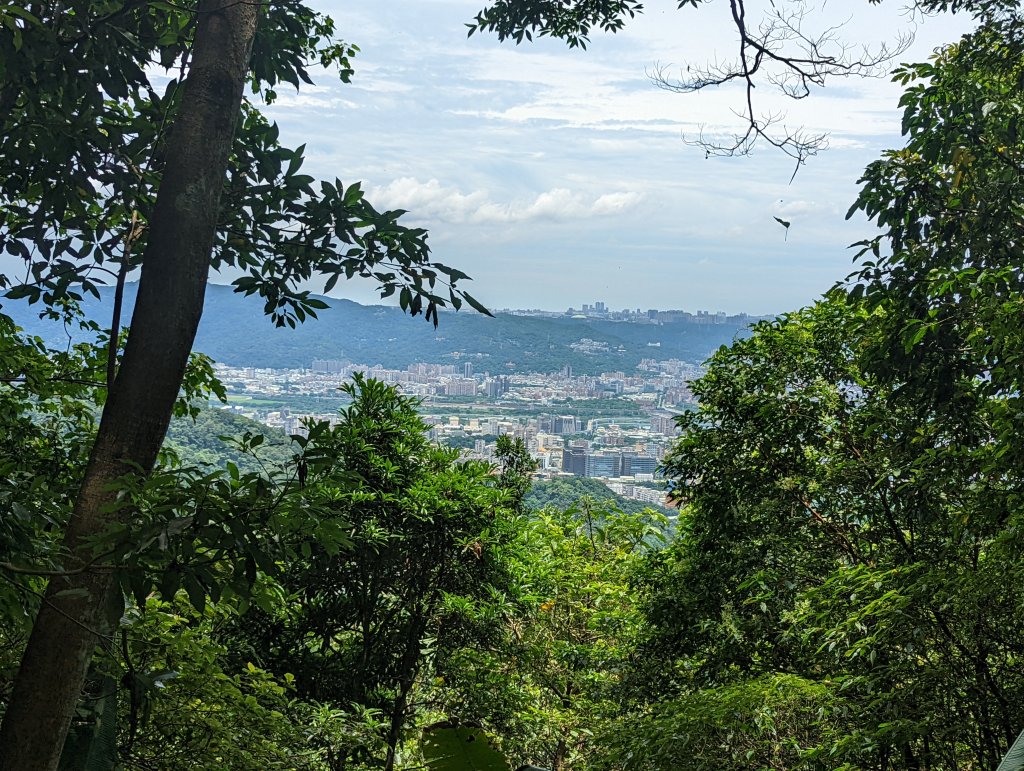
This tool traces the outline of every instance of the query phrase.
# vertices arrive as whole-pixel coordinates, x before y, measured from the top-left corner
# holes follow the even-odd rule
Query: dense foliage
[[[241,470],[247,472],[264,471],[269,473],[272,469],[285,467],[293,460],[294,450],[290,440],[284,433],[227,410],[204,406],[193,414],[175,418],[169,427],[164,447],[175,453],[184,465],[222,467],[226,461],[231,461]],[[233,438],[240,437],[247,433],[265,436],[257,456],[239,448]]]
[[[499,735],[510,758],[557,770],[586,767],[590,758],[604,754],[595,737],[596,727],[613,721],[620,712],[621,685],[641,626],[638,589],[629,580],[645,556],[661,546],[665,517],[652,511],[630,514],[594,507],[586,499],[579,508],[539,510],[520,524],[516,537],[506,550],[507,568],[517,581],[513,605],[505,609],[501,625],[492,625],[487,646],[463,645],[445,651],[438,663],[434,694],[445,714],[464,720],[482,721]],[[493,609],[468,607],[467,612],[491,620]]]
[[[149,470],[119,460],[96,508],[105,526],[63,541],[97,456],[90,452],[120,381],[118,327],[84,326],[97,343],[53,349],[0,316],[0,699],[6,724],[35,616],[80,603],[97,584],[74,586],[82,574],[104,575],[112,589],[86,598],[102,604],[68,738],[52,737],[64,768],[386,770],[453,767],[453,741],[478,742],[477,757],[495,769],[517,761],[562,771],[696,769],[993,770],[1024,726],[1024,522],[1021,238],[1024,159],[1024,19],[1014,2],[922,2],[927,10],[970,9],[981,26],[929,62],[900,68],[907,144],[868,167],[855,206],[877,222],[881,234],[864,240],[857,274],[810,307],[764,323],[712,356],[664,469],[679,510],[674,527],[657,511],[626,511],[553,486],[530,491],[533,463],[522,443],[501,436],[494,467],[430,443],[416,404],[380,382],[355,378],[336,424],[310,423],[305,437],[265,436],[224,413],[197,411],[199,401],[224,394],[207,358],[193,354],[174,386],[178,423]],[[193,32],[179,5],[115,5],[107,17],[90,3],[68,3],[75,13],[0,5],[3,125],[0,237],[16,256],[31,242],[43,255],[18,293],[43,300],[51,314],[73,324],[75,294],[103,264],[131,265],[147,236],[134,228],[159,186],[159,156],[138,175],[131,153],[164,146],[152,116],[175,107],[145,89],[147,55],[178,61]],[[317,202],[365,217],[342,234],[365,251],[336,262],[265,222],[246,222],[264,241],[230,243],[230,228],[219,232],[217,260],[251,269],[280,247],[288,278],[279,284],[259,271],[242,280],[283,324],[317,308],[290,279],[381,255],[366,233],[383,226],[409,272],[379,281],[412,284],[431,303],[422,237],[367,207],[357,190],[323,187],[321,199],[297,173],[301,154],[278,148],[271,128],[247,105],[232,161],[238,173],[278,182],[270,217]],[[298,5],[283,4],[256,42],[252,86],[268,100],[277,81],[302,78],[314,52],[347,69],[348,47],[323,49],[331,25]],[[617,28],[636,3],[509,3],[484,11],[475,26],[509,36],[541,29],[582,43],[591,26]],[[235,224],[254,214],[251,188],[231,188],[223,214]],[[49,66],[74,55],[90,61],[107,98],[67,67]],[[41,94],[63,93],[66,102],[25,100],[23,85],[35,78]],[[67,129],[42,135],[29,129],[41,120]],[[254,171],[254,146],[274,162]],[[107,198],[90,185],[92,178],[109,181]]]
[[[864,374],[859,362],[872,341],[858,338],[869,319],[838,295],[806,311],[760,327],[751,339],[718,354],[698,387],[701,409],[683,418],[684,435],[666,466],[679,483],[675,495],[686,504],[680,515],[680,538],[652,569],[650,657],[662,661],[655,687],[700,699],[711,691],[749,700],[752,687],[766,699],[781,675],[798,677],[801,702],[817,694],[805,708],[825,710],[817,733],[800,734],[806,715],[789,714],[793,757],[779,765],[847,768],[994,767],[1024,721],[1024,685],[1016,665],[1024,649],[1019,627],[1021,567],[1015,513],[1007,501],[1015,482],[983,470],[1000,448],[987,427],[992,406],[979,397],[974,411],[950,425],[933,412],[907,409],[893,398],[893,389]],[[676,674],[666,683],[665,666]]]
[[[633,728],[649,732],[642,750],[616,733],[612,763],[628,768],[994,768],[1024,725],[1021,618],[1020,469],[1020,236],[1022,19],[1014,7],[981,2],[981,28],[927,63],[899,69],[908,144],[867,168],[856,206],[878,221],[883,234],[863,242],[861,271],[812,308],[757,326],[752,337],[716,354],[705,377],[693,387],[701,408],[680,418],[683,435],[667,465],[681,508],[678,541],[651,565],[650,635],[636,689],[645,694]]]
[[[583,477],[559,478],[535,482],[526,497],[526,503],[530,508],[539,509],[545,508],[565,510],[577,505],[582,499],[587,499],[592,507],[603,510],[613,508],[629,514],[637,514],[651,508],[667,513],[674,513],[672,510],[646,504],[614,493],[599,480]]]
[[[54,524],[65,546],[44,590],[0,726],[0,764],[24,771],[49,771],[57,766],[96,647],[114,632],[123,576],[101,558],[145,552],[149,528],[168,527],[161,520],[181,502],[150,504],[150,491],[164,484],[153,472],[186,372],[211,270],[232,269],[235,291],[262,298],[264,313],[279,326],[295,326],[326,306],[302,285],[316,277],[328,292],[341,280],[357,276],[373,280],[384,296],[395,294],[402,309],[436,323],[441,306],[485,308],[455,286],[466,274],[431,260],[424,230],[399,224],[400,212],[379,212],[364,198],[359,184],[316,179],[302,172],[303,149],[281,146],[278,129],[259,112],[258,104],[274,102],[279,84],[311,84],[309,70],[317,65],[335,71],[347,82],[354,48],[334,38],[334,21],[297,0],[260,4],[202,0],[179,3],[74,0],[0,6],[0,248],[25,264],[22,270],[0,273],[6,298],[42,303],[45,315],[73,317],[74,304],[109,276],[115,284],[107,341],[98,426],[64,523]],[[124,284],[135,269],[140,279],[129,332],[122,336]],[[245,488],[265,506],[273,504],[263,480]],[[236,541],[254,541],[246,521],[233,536]],[[218,587],[211,568],[197,586]],[[190,524],[207,522],[205,515],[174,518]],[[193,495],[201,484],[192,479],[181,487]],[[237,503],[230,485],[222,504]],[[136,593],[145,582],[133,576]]]

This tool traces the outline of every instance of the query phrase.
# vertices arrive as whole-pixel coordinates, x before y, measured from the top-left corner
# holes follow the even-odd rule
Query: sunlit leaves
[[[1024,684],[1012,665],[1024,647],[1015,596],[1021,561],[1008,544],[1017,542],[1019,471],[1006,461],[1020,452],[1020,439],[1002,426],[1017,407],[992,393],[984,380],[964,385],[955,412],[933,405],[930,394],[878,376],[877,364],[867,355],[885,332],[874,323],[882,313],[837,291],[811,308],[757,326],[752,336],[718,352],[693,388],[700,400],[699,410],[681,417],[682,438],[664,464],[682,504],[680,538],[650,571],[652,635],[647,647],[650,687],[660,697],[679,692],[667,713],[686,721],[689,708],[725,694],[734,682],[756,694],[767,676],[794,675],[809,680],[821,713],[813,720],[799,719],[787,729],[785,741],[801,752],[780,765],[812,768],[824,758],[842,768],[873,767],[883,757],[926,758],[937,767],[995,766],[1021,716],[1017,703]],[[754,757],[776,751],[776,740],[755,731],[743,737]],[[904,323],[911,337],[898,340],[897,356],[933,331]],[[663,738],[637,751],[641,764],[672,750]]]
[[[877,311],[872,322],[880,331],[878,346],[869,354],[868,366],[888,381],[906,381],[915,392],[929,392],[933,404],[955,404],[961,393],[979,380],[998,393],[1019,393],[1024,361],[1020,326],[1008,320],[1021,308],[1020,241],[1024,226],[1024,211],[1021,207],[1024,161],[1021,88],[1024,54],[1019,18],[996,14],[975,32],[937,55],[932,62],[902,66],[893,77],[907,88],[901,100],[906,145],[870,165],[862,178],[863,188],[851,212],[861,210],[880,225],[884,235],[861,243],[862,268],[855,276],[858,291]]]

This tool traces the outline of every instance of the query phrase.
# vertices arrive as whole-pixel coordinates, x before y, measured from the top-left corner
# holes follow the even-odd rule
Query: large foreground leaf
[[[428,767],[433,771],[510,771],[509,765],[505,759],[493,746],[490,738],[482,729],[469,727],[454,727],[444,724],[423,730],[423,751]]]
[[[997,769],[997,771],[1020,771],[1024,770],[1024,731],[1022,731]]]

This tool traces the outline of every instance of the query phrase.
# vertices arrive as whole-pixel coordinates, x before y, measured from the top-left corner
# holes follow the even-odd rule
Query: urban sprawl
[[[643,359],[635,373],[608,372],[597,375],[574,375],[570,366],[555,374],[521,373],[496,375],[475,371],[472,362],[453,364],[417,363],[400,370],[320,358],[304,369],[272,369],[218,365],[218,375],[229,391],[229,409],[291,434],[302,434],[308,419],[335,421],[340,404],[338,386],[357,372],[393,385],[403,393],[421,399],[420,411],[435,441],[462,448],[470,458],[493,459],[496,437],[506,434],[521,439],[537,462],[540,479],[571,475],[597,478],[615,493],[647,503],[663,504],[664,492],[657,470],[677,430],[673,418],[693,403],[688,383],[702,373],[699,365],[678,360]],[[594,341],[581,340],[579,345],[584,348]]]

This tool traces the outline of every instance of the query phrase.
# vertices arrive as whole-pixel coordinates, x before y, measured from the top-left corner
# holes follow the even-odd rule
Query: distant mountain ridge
[[[493,319],[470,311],[441,313],[438,330],[421,317],[411,318],[395,307],[365,306],[345,299],[321,298],[331,306],[295,330],[276,328],[263,314],[260,299],[240,296],[229,286],[209,284],[203,317],[194,348],[220,362],[237,366],[284,368],[310,367],[314,359],[329,359],[401,369],[413,363],[472,363],[475,372],[553,372],[570,365],[577,374],[595,374],[606,371],[632,372],[643,358],[702,361],[720,346],[746,334],[744,324],[704,324],[682,321],[660,325],[618,322],[595,318],[543,317],[497,314]],[[64,327],[39,319],[36,309],[21,302],[10,302],[0,308],[26,330],[55,343],[67,343]],[[83,305],[86,314],[104,325],[109,324],[113,291],[103,290],[100,301],[89,296]],[[126,285],[124,321],[129,321],[137,284]]]

